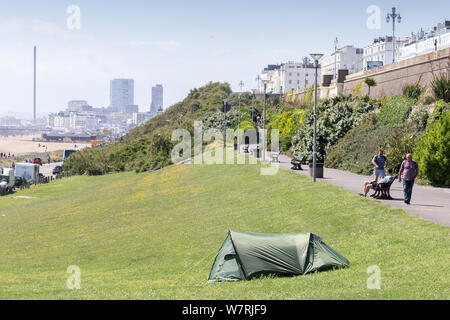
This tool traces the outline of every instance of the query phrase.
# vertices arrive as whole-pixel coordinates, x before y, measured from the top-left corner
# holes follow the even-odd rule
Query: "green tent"
[[[344,257],[324,243],[321,238],[311,233],[303,234],[266,234],[229,231],[228,235],[221,247],[216,257],[209,276],[209,282],[248,280],[261,275],[294,276],[314,272],[349,266],[349,261]]]

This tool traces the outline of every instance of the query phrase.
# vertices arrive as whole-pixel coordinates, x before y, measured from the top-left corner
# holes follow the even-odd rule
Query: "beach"
[[[71,143],[59,142],[42,142],[32,141],[33,138],[40,138],[40,135],[25,135],[23,136],[18,136],[0,137],[0,152],[17,156],[32,153],[45,152],[49,152],[67,149],[72,148],[76,145],[77,148],[81,149],[86,147],[90,147],[90,143],[77,143],[69,142]]]

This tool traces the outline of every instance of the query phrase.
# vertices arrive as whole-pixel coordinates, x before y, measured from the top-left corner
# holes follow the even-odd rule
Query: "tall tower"
[[[33,117],[35,124],[36,122],[36,46],[34,46],[34,83],[33,88],[34,86],[33,99]]]
[[[110,106],[109,106],[112,111],[119,112],[126,112],[128,106],[134,105],[134,79],[114,79],[110,81]]]
[[[152,87],[152,101],[150,109],[150,113],[154,115],[156,115],[157,114],[159,110],[163,110],[163,86],[160,84],[155,85],[157,86]]]

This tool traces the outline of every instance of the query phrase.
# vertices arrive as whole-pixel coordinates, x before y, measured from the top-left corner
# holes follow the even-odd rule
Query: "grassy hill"
[[[199,88],[192,89],[186,98],[170,107],[163,113],[135,128],[115,142],[103,147],[85,149],[72,155],[70,160],[65,165],[65,170],[78,174],[98,175],[107,173],[134,170],[138,172],[147,171],[155,168],[164,167],[171,164],[171,151],[174,144],[171,140],[172,132],[176,129],[187,129],[193,137],[194,121],[202,120],[209,125],[221,128],[223,119],[223,99],[228,99],[229,103],[233,108],[227,114],[227,128],[237,128],[237,110],[239,93],[232,93],[229,83],[211,82]],[[254,124],[251,120],[252,95],[244,92],[241,96],[241,118],[243,129],[253,128]],[[253,105],[256,109],[261,107],[259,101]]]
[[[306,299],[325,298],[338,299],[397,298],[426,299],[449,298],[448,256],[449,228],[437,225],[321,182],[314,184],[308,178],[283,170],[273,176],[260,176],[258,165],[169,166],[153,173],[127,172],[96,177],[78,176],[35,187],[18,194],[29,198],[2,197],[0,211],[0,299],[24,298],[39,299],[123,299]],[[350,260],[351,266],[345,269],[290,278],[266,278],[236,283],[206,283],[214,258],[229,230],[275,233],[301,233],[312,232],[321,236],[325,242]],[[366,289],[367,267],[377,264],[381,269],[381,290]],[[81,290],[67,290],[67,268],[70,264],[81,267]]]

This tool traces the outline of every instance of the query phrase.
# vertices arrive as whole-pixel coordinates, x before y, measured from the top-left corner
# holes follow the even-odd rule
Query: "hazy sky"
[[[332,53],[334,47],[333,40],[338,37],[340,46],[351,44],[362,47],[370,43],[374,37],[392,33],[392,26],[385,21],[386,13],[395,5],[404,19],[398,26],[398,34],[403,37],[423,27],[430,27],[450,17],[450,1],[431,1],[417,3],[412,1],[303,1],[225,0],[158,1],[66,0],[12,1],[0,0],[0,113],[32,111],[33,45],[38,45],[38,112],[54,112],[65,108],[69,100],[86,100],[95,107],[109,106],[109,80],[115,78],[133,78],[135,82],[135,103],[139,105],[141,111],[148,111],[151,103],[151,87],[160,82],[164,87],[164,106],[168,107],[184,98],[191,88],[203,85],[210,81],[228,81],[236,91],[239,81],[244,80],[246,91],[256,87],[255,77],[265,65],[291,60],[298,61],[310,52]],[[381,29],[367,28],[367,8],[372,5],[381,8]],[[73,13],[66,13],[71,4],[80,8],[80,29],[71,29],[66,25],[77,26]]]

